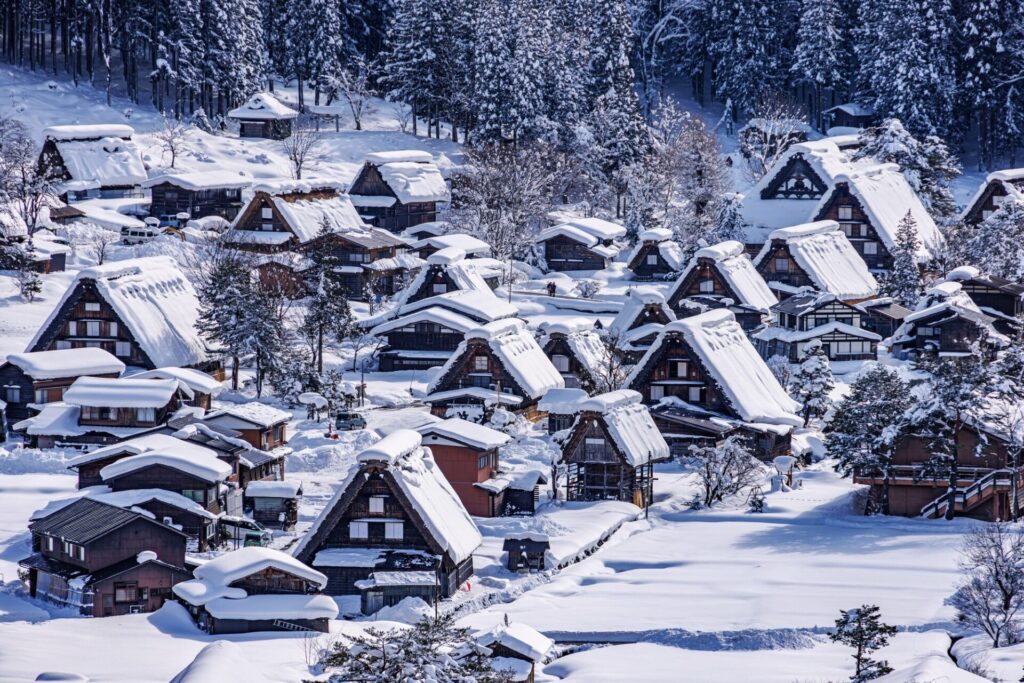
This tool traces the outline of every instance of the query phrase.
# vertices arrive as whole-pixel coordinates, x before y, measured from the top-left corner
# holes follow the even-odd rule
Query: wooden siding
[[[113,491],[123,491],[154,488],[165,490],[184,495],[184,491],[203,491],[202,499],[195,501],[214,514],[222,512],[217,484],[210,483],[181,471],[161,465],[153,465],[123,475],[105,482]]]
[[[796,199],[819,200],[824,195],[828,188],[819,176],[801,154],[792,155],[784,168],[780,170],[761,193],[761,199]]]
[[[544,241],[544,253],[548,271],[568,271],[599,270],[606,267],[606,259],[582,244],[563,236],[559,235]]]
[[[187,212],[192,220],[210,216],[219,216],[229,221],[233,220],[241,208],[241,190],[237,188],[215,188],[199,190],[191,190],[169,183],[162,183],[151,187],[152,200],[149,209],[150,215],[158,217],[167,215],[172,216],[181,212]]]
[[[816,221],[831,220],[838,222],[857,252],[872,271],[890,271],[893,264],[893,258],[856,197],[851,194],[847,183],[839,182],[826,203],[815,218]],[[851,218],[840,218],[840,208],[851,208]],[[865,253],[869,245],[874,245],[875,254]]]
[[[437,220],[437,202],[415,202],[404,205],[384,181],[378,169],[373,164],[365,163],[349,190],[350,195],[395,197],[395,203],[389,207],[357,207],[360,213],[372,225],[397,233],[414,226]]]

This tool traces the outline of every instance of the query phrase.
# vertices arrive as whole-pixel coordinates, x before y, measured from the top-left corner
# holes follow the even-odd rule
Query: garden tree
[[[0,118],[0,201],[14,208],[18,219],[23,222],[30,236],[35,232],[41,211],[51,200],[56,198],[55,179],[49,171],[40,168],[37,162],[38,154],[34,143],[23,124],[13,119]]]
[[[511,4],[516,32],[514,46],[512,53],[514,68],[513,72],[511,105],[508,113],[508,127],[513,141],[542,139],[550,143],[555,139],[554,120],[546,109],[550,102],[545,97],[544,89],[551,81],[549,56],[559,48],[550,44],[553,33],[552,3],[542,0],[518,0]]]
[[[866,129],[859,136],[860,147],[853,155],[854,160],[869,159],[884,163],[896,163],[928,211],[941,222],[949,220],[959,212],[949,186],[961,173],[959,162],[940,138],[930,135],[917,139],[908,131],[898,119],[887,119],[879,126]]]
[[[333,232],[329,224],[324,218],[317,236],[307,254],[312,264],[306,275],[312,291],[308,301],[300,332],[303,336],[312,341],[312,362],[318,373],[323,373],[324,338],[342,340],[348,335],[354,321],[348,301],[348,292],[341,269],[346,264],[327,237]]]
[[[174,169],[178,156],[184,151],[187,138],[187,128],[180,120],[166,116],[163,117],[163,127],[151,135],[161,144],[164,153],[170,155],[170,168]]]
[[[1024,202],[1014,199],[1009,199],[1000,206],[996,212],[977,226],[973,231],[965,247],[965,258],[968,263],[974,264],[990,275],[1019,282],[1024,276]]]
[[[763,481],[765,476],[764,465],[753,456],[741,437],[731,436],[719,444],[712,446],[690,446],[687,462],[696,471],[700,490],[700,502],[703,507],[710,507],[723,500]]]
[[[845,66],[852,59],[843,30],[845,19],[838,0],[802,0],[796,46],[793,56],[792,71],[797,82],[809,85],[813,90],[812,120],[819,121],[822,110],[822,94],[827,89],[835,90],[845,88]]]
[[[354,634],[336,642],[321,663],[330,674],[329,682],[336,683],[355,680],[374,681],[409,681],[463,683],[510,683],[513,679],[509,672],[494,671],[485,648],[476,647],[468,629],[455,627],[455,618],[452,613],[433,619],[425,617],[410,628],[395,628],[384,630],[369,628],[364,633]]]
[[[802,413],[806,427],[812,417],[823,417],[832,405],[830,394],[835,385],[827,354],[819,340],[812,340],[805,348],[805,357],[790,377],[789,392],[793,398],[803,404]]]
[[[490,244],[495,257],[504,260],[523,253],[529,246],[531,237],[548,207],[553,176],[548,164],[548,146],[542,143],[536,142],[528,145],[482,144],[467,148],[467,163],[453,179],[453,206],[451,214],[452,222],[464,230],[479,237]]]
[[[797,23],[792,3],[783,3],[770,0],[714,0],[718,7],[717,16],[726,22],[723,34],[711,48],[716,64],[715,90],[721,99],[730,98],[739,111],[750,111],[758,101],[782,91],[785,84],[785,75],[789,65],[793,30]]]
[[[875,651],[888,645],[889,639],[896,634],[897,628],[881,621],[880,609],[876,606],[865,604],[858,608],[840,611],[842,615],[835,622],[835,632],[829,634],[830,640],[854,648],[855,671],[850,680],[854,683],[861,683],[878,678],[893,671],[886,660],[875,660],[870,657]]]
[[[988,401],[997,397],[1001,379],[991,371],[988,359],[980,344],[975,342],[967,355],[947,358],[927,351],[917,359],[916,368],[930,375],[926,391],[912,407],[910,414],[911,431],[927,439],[931,456],[924,466],[922,475],[931,478],[948,478],[946,520],[955,517],[955,499],[959,478],[959,457],[964,427],[971,424],[983,423],[986,418]],[[973,455],[980,456],[987,443],[983,432],[979,432],[981,437],[974,448]]]
[[[875,365],[855,379],[845,397],[836,404],[826,433],[825,444],[828,455],[836,460],[835,469],[846,477],[862,472],[881,472],[883,479],[881,513],[888,514],[889,486],[892,475],[892,460],[895,443],[906,428],[905,412],[912,399],[908,384],[901,379],[897,372],[881,365]]]
[[[969,253],[969,245],[976,235],[978,228],[968,224],[959,217],[948,221],[939,227],[943,237],[943,242],[934,255],[935,265],[939,272],[946,273],[960,266],[969,264],[972,259]]]
[[[921,275],[917,260],[917,255],[920,248],[916,222],[909,210],[898,225],[893,252],[893,265],[891,271],[884,277],[881,288],[884,295],[892,297],[896,302],[912,310],[919,298],[922,291]]]
[[[252,351],[248,334],[248,311],[252,290],[250,265],[239,255],[226,249],[214,253],[209,260],[200,267],[198,289],[200,304],[199,329],[202,336],[222,349],[232,360],[232,389],[237,391],[240,358]]]
[[[267,374],[269,383],[276,397],[290,407],[298,405],[298,398],[303,392],[320,391],[319,375],[313,367],[309,354],[299,346],[284,348]]]
[[[1024,533],[1016,526],[1000,523],[994,523],[976,527],[965,536],[959,562],[964,578],[948,601],[957,611],[956,620],[967,627],[979,629],[989,637],[994,648],[1021,643],[1022,627],[1021,612],[1024,607]]]
[[[792,367],[787,356],[779,355],[774,355],[767,360],[767,365],[770,370],[782,387],[788,387],[792,374]]]
[[[292,175],[295,179],[300,180],[304,171],[321,161],[324,137],[309,118],[304,116],[296,119],[290,136],[281,142],[283,149],[290,163]]]

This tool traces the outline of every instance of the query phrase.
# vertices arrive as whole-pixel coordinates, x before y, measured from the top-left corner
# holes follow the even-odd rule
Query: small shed
[[[511,571],[520,572],[526,572],[543,571],[546,567],[546,553],[550,547],[550,541],[546,534],[531,532],[522,532],[506,537],[503,544],[503,551],[507,553],[506,567]]]
[[[540,411],[547,413],[548,434],[552,434],[571,428],[580,403],[588,398],[587,392],[578,388],[555,388],[548,391],[537,405]]]
[[[245,489],[244,506],[254,520],[270,528],[293,529],[297,521],[298,500],[302,495],[302,482],[297,480],[281,481],[262,480],[249,482]]]
[[[285,105],[272,94],[265,92],[253,94],[243,105],[228,112],[228,118],[240,122],[240,137],[247,138],[264,138],[278,140],[282,140],[291,136],[292,130],[292,121],[300,115],[297,111]]]
[[[545,662],[554,645],[553,641],[528,625],[520,623],[506,623],[476,637],[477,644],[488,649],[492,660],[491,665],[494,670],[508,673],[512,681],[519,683],[534,683],[536,665]]]
[[[824,110],[822,114],[826,128],[853,128],[857,129],[866,128],[877,123],[878,118],[873,108],[869,106],[855,102],[847,102]]]

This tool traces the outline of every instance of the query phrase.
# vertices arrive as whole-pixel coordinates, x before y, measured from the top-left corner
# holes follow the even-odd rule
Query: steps
[[[986,502],[998,493],[1009,492],[1012,488],[1013,471],[1008,469],[1001,469],[992,471],[967,487],[958,487],[955,493],[955,512],[967,512]],[[944,492],[921,509],[921,516],[930,519],[938,518],[945,515],[948,507],[948,493]]]

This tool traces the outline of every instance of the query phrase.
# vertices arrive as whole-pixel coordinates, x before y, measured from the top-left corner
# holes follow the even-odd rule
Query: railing
[[[986,491],[997,486],[1011,486],[1014,475],[1014,470],[993,470],[974,483],[962,489],[958,488],[954,494],[954,504],[962,509],[967,507],[969,501],[977,496],[984,498]],[[925,517],[933,517],[945,511],[948,506],[949,495],[948,491],[926,505],[921,510],[921,515]]]
[[[305,632],[316,632],[316,629],[314,629],[287,621],[278,619],[275,619],[272,623],[274,627],[281,630]]]

